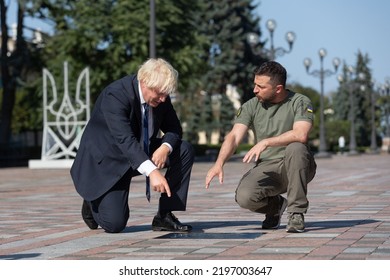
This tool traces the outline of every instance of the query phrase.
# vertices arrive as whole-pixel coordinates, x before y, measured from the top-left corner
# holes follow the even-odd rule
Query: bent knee
[[[122,232],[125,228],[127,224],[127,218],[126,220],[124,219],[122,220],[118,219],[118,220],[106,222],[107,223],[102,223],[100,226],[108,233],[117,233]]]
[[[297,153],[302,154],[302,153],[307,151],[307,146],[305,144],[298,142],[294,142],[287,145],[286,149],[286,153],[290,153],[293,154]]]
[[[195,156],[195,152],[193,146],[188,142],[183,140],[181,144],[181,149],[184,153],[185,154],[190,158],[193,159]]]
[[[253,194],[245,189],[239,188],[236,190],[235,199],[237,203],[240,207],[245,209],[249,209],[253,208]]]

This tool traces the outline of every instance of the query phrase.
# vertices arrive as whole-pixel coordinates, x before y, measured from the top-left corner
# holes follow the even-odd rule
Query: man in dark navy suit
[[[176,91],[178,74],[176,70],[166,61],[162,59],[148,59],[139,69],[137,75],[129,75],[112,83],[102,91],[96,102],[90,119],[82,136],[77,154],[70,172],[77,191],[84,200],[82,207],[82,217],[89,228],[94,229],[100,226],[107,232],[112,233],[121,232],[126,226],[129,216],[128,196],[132,177],[143,174],[146,178],[146,197],[150,199],[149,189],[161,193],[158,211],[152,222],[152,229],[156,231],[162,230],[187,232],[193,228],[189,225],[183,224],[173,215],[172,211],[185,211],[191,172],[194,159],[194,152],[192,146],[187,142],[182,140],[182,128],[176,113],[172,105],[169,95]],[[167,168],[165,176],[159,171],[163,168]],[[163,136],[158,138],[161,131]]]

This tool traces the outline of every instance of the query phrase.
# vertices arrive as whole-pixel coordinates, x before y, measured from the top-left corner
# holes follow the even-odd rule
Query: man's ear
[[[277,93],[280,93],[282,91],[283,87],[282,85],[277,85],[276,88]]]

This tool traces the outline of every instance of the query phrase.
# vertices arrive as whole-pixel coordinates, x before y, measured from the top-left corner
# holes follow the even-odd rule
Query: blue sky
[[[369,66],[376,82],[384,83],[386,78],[390,78],[390,1],[386,0],[257,0],[259,4],[257,11],[261,18],[262,42],[270,36],[264,24],[269,19],[273,19],[278,23],[274,35],[274,43],[276,47],[287,47],[284,34],[289,31],[295,32],[297,37],[292,52],[275,59],[285,66],[288,72],[288,81],[293,82],[298,82],[305,86],[310,86],[320,91],[320,82],[319,78],[308,75],[303,64],[304,58],[309,57],[312,61],[312,70],[319,70],[320,62],[318,50],[324,47],[327,51],[327,55],[324,60],[324,69],[333,70],[332,59],[337,56],[348,65],[356,65],[356,55],[360,50],[363,54],[367,54],[371,60]],[[325,79],[324,86],[325,94],[338,88],[337,74]]]
[[[255,0],[258,4],[257,15],[261,17],[262,42],[270,37],[264,23],[269,19],[273,19],[278,23],[274,35],[274,42],[276,47],[287,47],[284,34],[289,31],[295,32],[297,36],[292,52],[276,59],[287,68],[289,82],[298,82],[305,86],[309,86],[319,91],[320,87],[319,78],[308,75],[303,65],[304,58],[309,57],[312,61],[312,70],[319,70],[320,64],[318,50],[324,47],[327,51],[327,55],[324,60],[324,69],[333,70],[332,60],[336,56],[349,65],[355,65],[358,51],[368,55],[371,60],[369,67],[372,71],[373,77],[378,83],[384,83],[386,78],[390,78],[390,0]],[[325,94],[338,88],[337,74],[325,79],[324,88]],[[27,20],[26,24],[31,27],[40,27],[43,31],[50,32],[50,27],[38,21]],[[15,15],[15,11],[8,15],[10,22]],[[15,8],[13,3],[10,8]]]

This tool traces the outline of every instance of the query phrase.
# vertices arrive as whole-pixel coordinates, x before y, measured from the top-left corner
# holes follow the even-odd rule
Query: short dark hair
[[[278,85],[282,85],[284,88],[286,85],[287,76],[287,72],[286,70],[280,63],[273,61],[268,61],[255,68],[254,73],[256,75],[262,75],[270,77],[270,81],[274,86]]]

